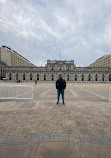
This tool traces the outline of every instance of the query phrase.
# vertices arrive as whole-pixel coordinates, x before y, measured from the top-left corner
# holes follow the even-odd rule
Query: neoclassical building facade
[[[63,60],[65,61],[58,60],[60,61],[54,60],[47,60],[47,64],[43,67],[19,67],[15,67],[9,66],[5,68],[6,77],[9,81],[16,82],[20,80],[20,82],[33,82],[36,80],[45,82],[48,81],[55,81],[58,79],[58,75],[61,74],[62,74],[64,79],[69,82],[106,82],[111,82],[111,67],[76,67],[74,63],[74,60],[69,61]]]

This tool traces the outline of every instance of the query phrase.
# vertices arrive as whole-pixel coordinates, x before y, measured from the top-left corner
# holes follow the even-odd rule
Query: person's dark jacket
[[[60,90],[60,91],[65,89],[66,87],[66,81],[62,79],[58,79],[56,82],[56,89]]]

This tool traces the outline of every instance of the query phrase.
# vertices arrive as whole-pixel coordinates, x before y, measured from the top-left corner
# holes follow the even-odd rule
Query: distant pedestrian
[[[57,100],[58,98],[57,103],[58,104],[59,104],[60,94],[62,95],[62,100],[63,104],[65,104],[64,99],[64,91],[66,87],[66,82],[63,78],[62,73],[61,75],[60,73],[59,78],[56,82],[57,96]]]
[[[37,85],[37,80],[35,80],[35,85]]]

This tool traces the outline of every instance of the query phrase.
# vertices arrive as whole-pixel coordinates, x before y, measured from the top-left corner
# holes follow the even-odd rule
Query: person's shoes
[[[59,104],[59,102],[55,103],[58,104]]]
[[[65,104],[65,102],[62,103]]]

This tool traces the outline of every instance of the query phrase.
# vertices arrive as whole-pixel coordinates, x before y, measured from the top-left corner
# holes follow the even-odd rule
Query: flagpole
[[[61,59],[61,50],[60,52],[60,61]]]

